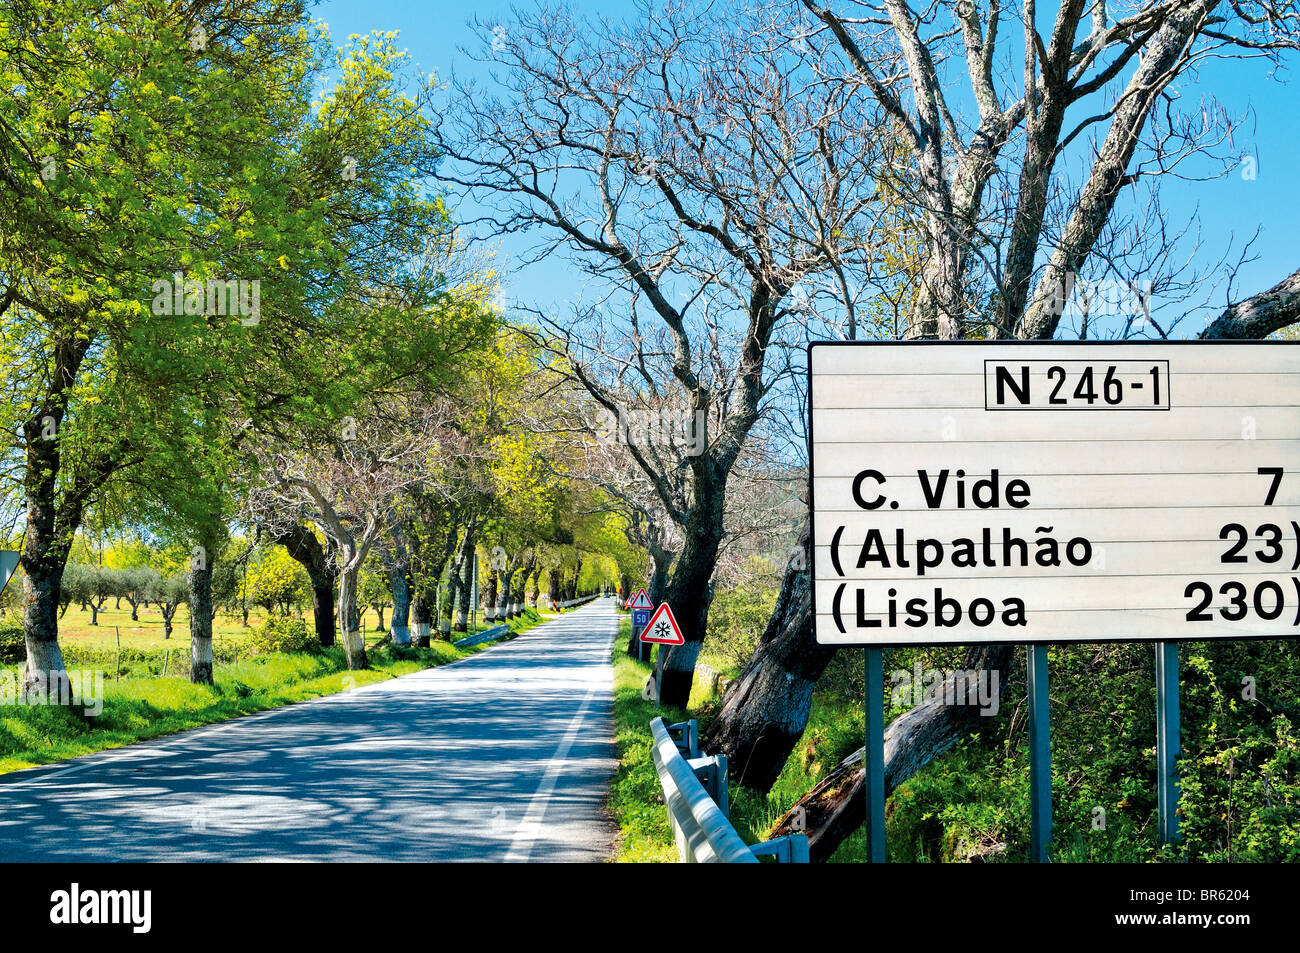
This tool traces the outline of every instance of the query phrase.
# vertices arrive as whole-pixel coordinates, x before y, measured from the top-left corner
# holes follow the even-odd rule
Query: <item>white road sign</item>
[[[958,644],[980,642],[1086,642],[1293,636],[1300,634],[1300,344],[1274,342],[1110,344],[940,343],[818,343],[810,347],[814,609],[818,642],[842,645]]]

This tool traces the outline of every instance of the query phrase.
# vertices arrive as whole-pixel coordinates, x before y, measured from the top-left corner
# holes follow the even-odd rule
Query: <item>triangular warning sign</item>
[[[670,645],[684,645],[684,638],[669,606],[666,602],[660,605],[641,634],[640,641]]]
[[[648,595],[645,589],[640,589],[632,598],[627,606],[631,609],[650,609],[654,608],[653,604]]]

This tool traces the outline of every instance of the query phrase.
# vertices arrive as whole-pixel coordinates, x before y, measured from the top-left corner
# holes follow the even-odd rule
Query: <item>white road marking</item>
[[[517,830],[503,862],[524,863],[528,861],[534,844],[540,834],[542,821],[566,759],[597,689],[594,685],[588,692],[561,740]]]

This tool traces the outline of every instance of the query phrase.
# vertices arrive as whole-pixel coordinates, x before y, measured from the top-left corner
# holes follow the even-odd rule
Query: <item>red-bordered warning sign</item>
[[[643,588],[636,592],[628,602],[627,608],[632,609],[653,609],[654,606],[645,589]]]
[[[684,638],[667,602],[661,604],[649,621],[639,637],[642,642],[656,643],[670,645],[684,645]]]

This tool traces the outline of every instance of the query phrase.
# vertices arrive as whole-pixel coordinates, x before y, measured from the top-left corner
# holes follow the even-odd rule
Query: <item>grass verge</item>
[[[669,723],[697,716],[705,729],[714,700],[708,687],[697,683],[692,693],[689,712],[672,708],[656,710],[654,702],[642,699],[642,691],[653,670],[652,664],[633,661],[624,650],[630,634],[630,619],[622,618],[613,656],[614,682],[614,716],[619,765],[612,781],[607,807],[619,826],[614,862],[677,862],[677,855],[657,775],[653,765],[650,721],[659,714]],[[817,700],[804,736],[770,794],[734,786],[730,787],[731,821],[747,844],[765,840],[776,821],[845,754],[861,743],[861,710],[840,710]],[[863,856],[865,839],[860,833],[849,838],[832,860],[857,860]]]
[[[626,654],[626,645],[630,635],[630,617],[625,616],[620,619],[619,635],[613,650],[614,689],[614,717],[619,766],[611,782],[607,808],[619,826],[613,861],[618,862],[677,862],[677,856],[657,774],[653,765],[650,720],[661,715],[669,724],[690,718],[687,712],[676,708],[656,709],[654,701],[643,700],[642,693],[653,670],[652,664],[635,661]],[[698,700],[693,693],[692,706]]]

